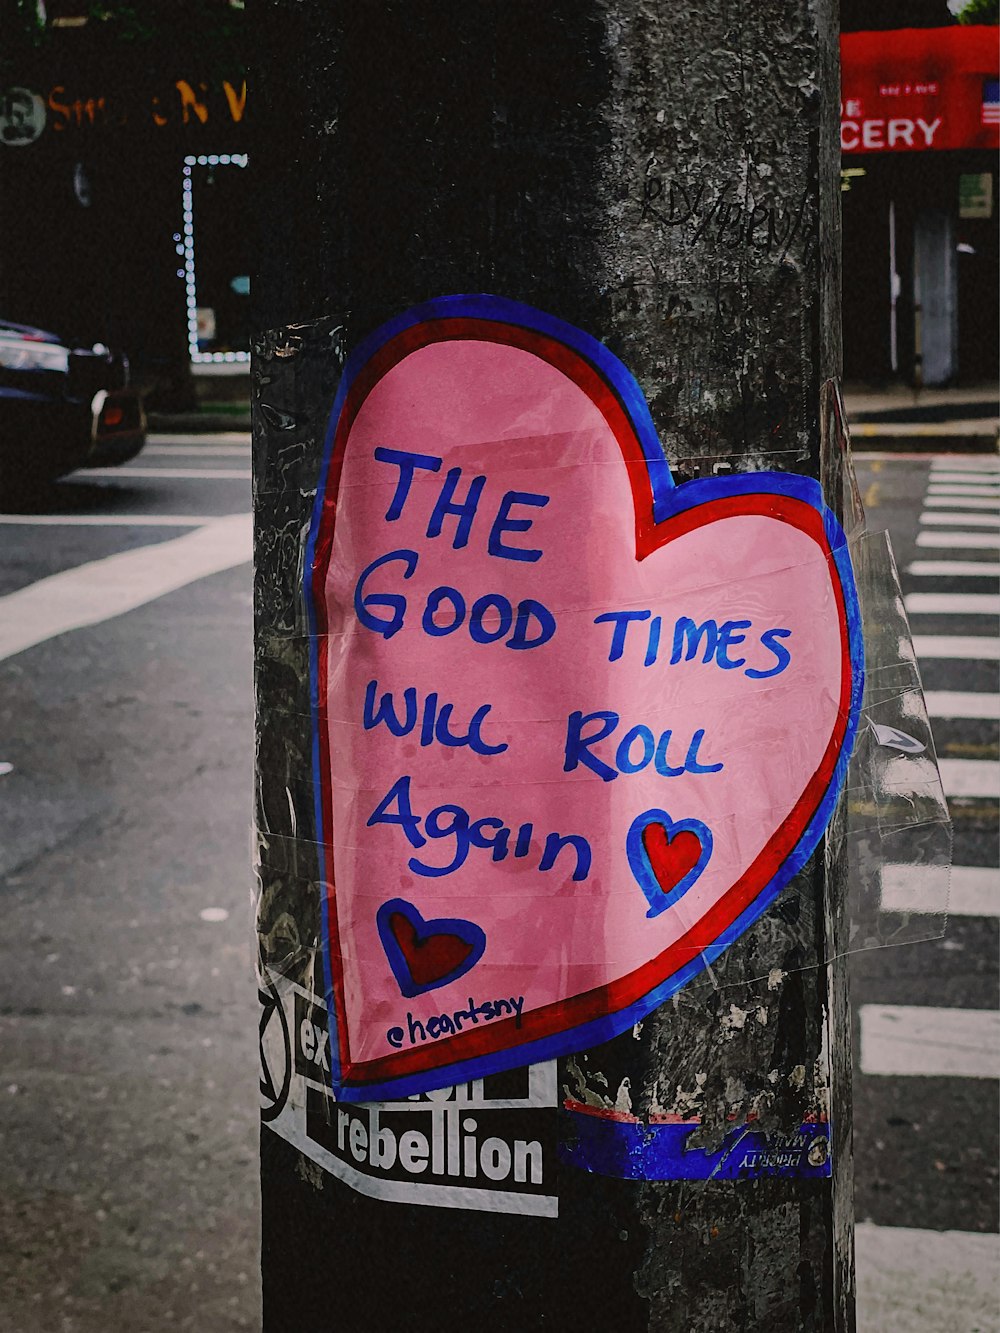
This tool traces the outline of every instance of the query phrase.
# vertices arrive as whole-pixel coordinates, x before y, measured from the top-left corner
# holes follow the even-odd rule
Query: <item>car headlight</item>
[[[46,371],[68,373],[69,349],[56,344],[0,337],[0,367],[22,371]]]

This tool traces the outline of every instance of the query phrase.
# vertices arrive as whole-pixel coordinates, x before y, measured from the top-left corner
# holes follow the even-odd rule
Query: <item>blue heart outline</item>
[[[626,839],[626,850],[631,870],[650,905],[646,917],[653,918],[672,907],[693,885],[703,872],[712,854],[713,842],[711,831],[702,821],[690,818],[675,821],[662,809],[654,808],[641,813],[632,821]],[[649,825],[657,822],[666,829],[668,844],[676,833],[692,832],[701,842],[702,851],[698,861],[671,889],[664,891],[654,873],[641,836]]]
[[[334,974],[335,949],[331,938],[328,901],[321,912],[323,977],[331,1038],[331,1084],[340,1100],[355,1102],[395,1099],[589,1048],[628,1030],[695,978],[753,924],[808,861],[819,844],[843,788],[859,724],[864,683],[864,654],[860,609],[847,540],[837,517],[827,506],[818,480],[792,472],[755,472],[700,478],[677,486],[640,384],[618,357],[592,335],[551,314],[510,298],[481,293],[434,297],[409,308],[361,338],[346,358],[328,424],[302,570],[302,585],[309,633],[312,757],[316,842],[325,847],[331,832],[324,814],[324,792],[320,758],[320,691],[317,638],[317,608],[313,593],[317,547],[327,506],[338,421],[352,387],[373,356],[387,343],[414,325],[451,318],[467,318],[512,325],[548,336],[574,351],[602,377],[629,417],[645,463],[653,521],[656,525],[722,498],[761,495],[788,496],[808,504],[821,515],[828,550],[836,569],[844,604],[844,626],[850,670],[850,701],[840,752],[827,787],[782,865],[752,901],[711,944],[638,1001],[621,1010],[541,1038],[404,1075],[386,1076],[377,1081],[351,1082],[351,1063],[343,1065],[338,1016],[340,985]]]
[[[481,927],[468,920],[440,918],[425,920],[414,905],[401,898],[393,898],[382,904],[376,915],[376,922],[380,938],[395,979],[404,997],[411,998],[446,985],[466,974],[481,959],[486,947],[486,936]],[[412,976],[409,965],[392,929],[391,918],[396,915],[403,915],[413,928],[418,941],[440,934],[454,935],[471,948],[471,952],[461,964],[439,979],[424,985],[417,984]]]

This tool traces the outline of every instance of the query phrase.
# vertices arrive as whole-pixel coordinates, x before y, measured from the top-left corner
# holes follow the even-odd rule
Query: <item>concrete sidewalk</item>
[[[854,384],[845,385],[844,394],[853,445],[856,452],[896,451],[901,452],[964,452],[997,453],[1000,436],[1000,388],[995,382],[953,388],[916,390],[900,384],[880,389]]]
[[[239,401],[215,403],[190,412],[147,412],[148,429],[150,433],[184,434],[194,436],[233,432],[246,433],[251,429],[249,398]]]
[[[237,367],[235,372],[222,375],[199,373],[193,376],[194,391],[197,404],[192,410],[147,411],[149,432],[200,435],[221,432],[249,432],[250,425],[251,376],[243,367]]]

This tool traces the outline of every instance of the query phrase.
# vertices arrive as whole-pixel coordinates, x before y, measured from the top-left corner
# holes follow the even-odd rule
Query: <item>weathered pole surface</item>
[[[263,1029],[285,977],[310,990],[319,934],[319,873],[313,843],[306,629],[301,600],[301,560],[323,440],[344,356],[369,332],[404,309],[442,294],[485,291],[528,303],[586,330],[613,350],[639,380],[676,476],[772,469],[825,478],[829,503],[837,480],[821,440],[821,390],[840,368],[837,26],[833,0],[659,4],[643,0],[440,0],[330,5],[319,0],[258,5],[252,92],[258,240],[254,389],[261,957],[276,990],[262,986]],[[635,1182],[553,1166],[558,1218],[391,1202],[356,1192],[275,1130],[272,1109],[262,1129],[265,1329],[485,1329],[844,1330],[854,1327],[849,1019],[837,945],[845,885],[831,836],[767,912],[705,975],[631,1032],[583,1055],[559,1059],[558,1094],[598,1108],[629,1104],[636,1117],[698,1115],[707,1149],[748,1119],[781,1142],[817,1114],[832,1119],[832,1176]],[[556,1106],[543,1111],[553,1144],[569,1132]],[[281,1101],[283,1073],[269,1069],[266,1099]]]

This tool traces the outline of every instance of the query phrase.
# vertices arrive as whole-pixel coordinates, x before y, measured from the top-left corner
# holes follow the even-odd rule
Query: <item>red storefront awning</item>
[[[841,146],[845,154],[857,153],[1000,148],[1000,31],[995,27],[958,25],[946,28],[844,33],[841,38],[842,75]]]

